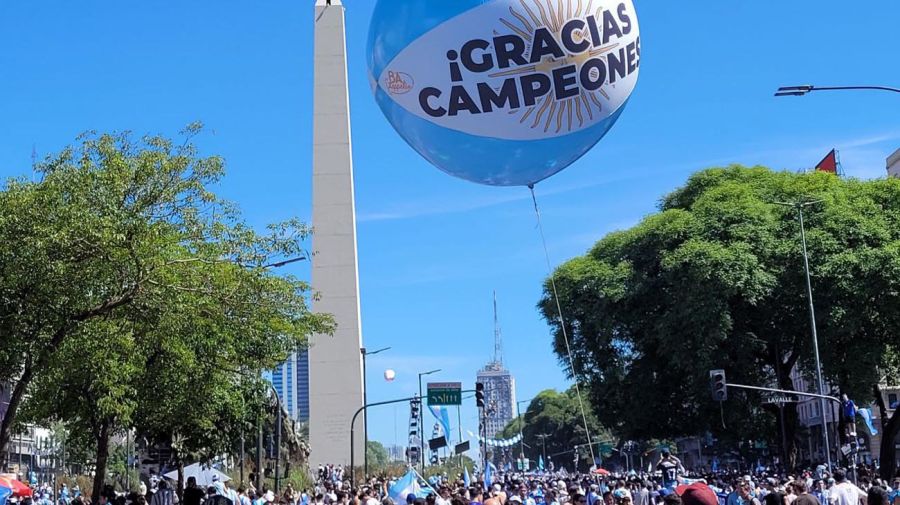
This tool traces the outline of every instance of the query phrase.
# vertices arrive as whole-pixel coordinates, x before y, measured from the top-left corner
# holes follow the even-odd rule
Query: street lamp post
[[[424,414],[424,410],[420,408],[420,418],[419,422],[420,430],[420,465],[421,471],[424,475],[425,462],[424,441],[424,427],[423,422]],[[418,377],[419,395],[420,405],[422,405],[422,376],[433,374],[441,371],[441,369],[435,369],[426,372],[418,373]]]
[[[367,385],[366,362],[366,356],[373,355],[391,349],[391,347],[386,347],[373,351],[367,351],[364,347],[360,349],[362,358],[363,374],[363,405],[367,405]],[[364,479],[367,479],[368,473],[368,435],[367,412],[363,411],[364,421]],[[351,467],[351,473],[354,471]]]
[[[517,416],[519,419],[520,451],[520,458],[522,459],[523,471],[528,470],[524,467],[525,465],[524,450],[524,438],[523,433],[524,419],[522,416],[520,409],[520,404],[529,402],[533,399],[527,399],[527,400],[516,401]]]
[[[551,434],[545,434],[541,433],[543,434],[536,434],[535,436],[541,439],[542,443],[542,452],[544,463],[545,464],[547,464],[546,450],[546,446],[545,442],[547,437],[551,436]]]
[[[813,340],[816,366],[819,395],[825,395],[824,383],[823,379],[817,335],[817,329],[816,325],[810,273],[803,215],[803,208],[821,202],[819,201],[809,201],[792,203],[780,202],[775,202],[776,204],[796,208],[799,218],[801,241],[809,309],[811,328],[811,332]],[[825,448],[827,465],[830,471],[832,467],[828,429],[827,417],[825,412],[826,408],[825,399],[820,397],[820,408],[822,417],[823,433]]]
[[[774,96],[778,97],[785,96],[803,96],[811,92],[816,91],[854,90],[869,90],[884,91],[900,93],[900,88],[881,86],[823,86],[802,85],[798,86],[785,86],[779,87]]]
[[[279,395],[272,382],[268,382],[275,397],[277,410],[275,432],[275,474],[274,478],[275,490],[276,496],[279,491],[280,478],[279,474],[280,460],[280,452],[282,421],[282,407]],[[262,422],[260,422],[258,430],[257,465],[257,487],[261,488],[263,482],[262,469]],[[290,264],[302,261],[309,259],[308,253],[303,255],[268,264],[262,266],[263,269],[280,268]],[[244,447],[243,430],[243,426],[242,429],[241,446],[242,460]],[[243,461],[241,461],[241,476],[243,476]]]

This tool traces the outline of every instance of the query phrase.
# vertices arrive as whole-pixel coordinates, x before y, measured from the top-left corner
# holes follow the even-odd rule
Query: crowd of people
[[[354,488],[336,472],[319,469],[317,486],[313,490],[287,494],[276,501],[284,505],[405,505],[452,505],[900,505],[900,476],[889,482],[882,481],[869,469],[860,466],[855,484],[844,469],[828,472],[823,465],[812,470],[794,473],[762,468],[749,474],[730,471],[698,473],[685,471],[678,459],[664,451],[655,472],[631,472],[605,475],[591,474],[496,472],[490,482],[479,480],[470,483],[462,476],[432,478],[431,482],[422,481],[416,492],[398,496],[391,492],[395,481],[373,478]]]
[[[792,474],[772,469],[759,469],[751,474],[726,471],[699,473],[685,471],[678,459],[664,451],[655,472],[632,472],[601,475],[558,472],[493,472],[486,483],[484,474],[470,481],[468,474],[453,476],[433,476],[430,481],[418,479],[408,491],[398,494],[397,479],[371,478],[355,486],[350,485],[349,472],[339,465],[323,465],[315,472],[316,484],[312,488],[298,490],[289,485],[277,492],[215,480],[207,485],[199,485],[194,477],[188,478],[181,500],[177,496],[173,484],[164,479],[154,482],[150,490],[143,483],[139,492],[118,495],[108,485],[94,503],[98,505],[608,505],[900,505],[900,476],[889,482],[882,481],[864,467],[859,469],[855,484],[842,468],[828,472],[823,465],[811,470]],[[34,490],[33,498],[25,498],[17,505],[90,505],[78,489],[71,491],[63,485],[57,501],[53,499],[53,490],[45,486]]]

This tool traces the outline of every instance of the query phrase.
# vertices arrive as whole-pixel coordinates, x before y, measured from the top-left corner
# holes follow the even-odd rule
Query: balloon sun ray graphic
[[[535,110],[535,107],[529,107],[526,112],[522,117],[520,120],[520,123],[524,123],[532,112]],[[518,111],[513,110],[512,112],[511,110],[511,114],[514,114],[518,112]]]
[[[524,15],[511,6],[508,8],[511,14],[520,25],[504,18],[500,18],[501,23],[528,42],[533,43],[532,33],[538,28],[547,28],[559,36],[561,32],[562,21],[573,16],[580,16],[582,11],[582,0],[578,0],[577,6],[573,9],[572,0],[567,0],[567,8],[564,13],[562,0],[557,3],[557,9],[553,9],[552,0],[532,0],[542,14],[540,21],[524,0],[519,1],[529,17],[535,22],[533,26]],[[614,43],[577,55],[569,55],[562,58],[548,58],[540,63],[489,74],[490,78],[495,78],[529,74],[538,71],[548,73],[557,68],[572,64],[582,64],[587,60],[611,52],[619,47],[620,43]],[[559,133],[562,129],[563,110],[569,106],[567,131],[572,132],[572,117],[573,99],[560,100],[555,132]],[[599,94],[607,101],[611,100],[608,94],[602,87],[597,90],[588,92],[594,104],[601,112],[603,108],[595,94]],[[533,111],[533,107],[525,110],[513,109],[508,114],[523,114],[520,123],[524,122]],[[587,110],[589,119],[593,121],[593,113],[583,90],[581,90],[581,100]],[[545,100],[531,128],[539,128],[540,118],[549,101]],[[580,127],[584,124],[579,102],[577,111]],[[575,35],[582,40],[590,40],[586,33]],[[585,13],[590,12],[594,0],[589,0]],[[602,18],[602,6],[596,10],[596,17]],[[549,119],[544,128],[545,133],[551,129]],[[558,107],[554,102],[550,115]],[[551,13],[548,21],[546,12]],[[573,102],[578,102],[577,97]]]
[[[536,26],[540,26],[540,22],[533,12],[532,11],[525,2],[525,0],[520,0],[521,4],[523,7],[525,9]],[[512,8],[509,9],[514,12]]]
[[[534,28],[530,22],[520,14],[515,11],[511,6],[509,9],[510,13],[520,21],[526,28],[526,32],[530,33],[534,31]],[[527,40],[531,40],[530,35]]]

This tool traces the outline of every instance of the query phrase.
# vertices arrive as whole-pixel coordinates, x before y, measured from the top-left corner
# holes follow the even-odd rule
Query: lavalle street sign
[[[427,405],[432,406],[461,405],[461,401],[462,397],[461,392],[462,389],[461,382],[437,382],[437,383],[427,383]]]

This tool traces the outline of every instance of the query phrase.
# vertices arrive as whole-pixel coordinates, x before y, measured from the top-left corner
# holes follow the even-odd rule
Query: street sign
[[[774,394],[763,395],[763,403],[773,404],[778,405],[782,405],[790,403],[799,403],[799,400],[796,395],[778,394]]]
[[[462,387],[461,382],[440,382],[436,383],[427,383],[427,404],[430,406],[453,405],[461,405],[461,401],[462,397],[461,392]]]

